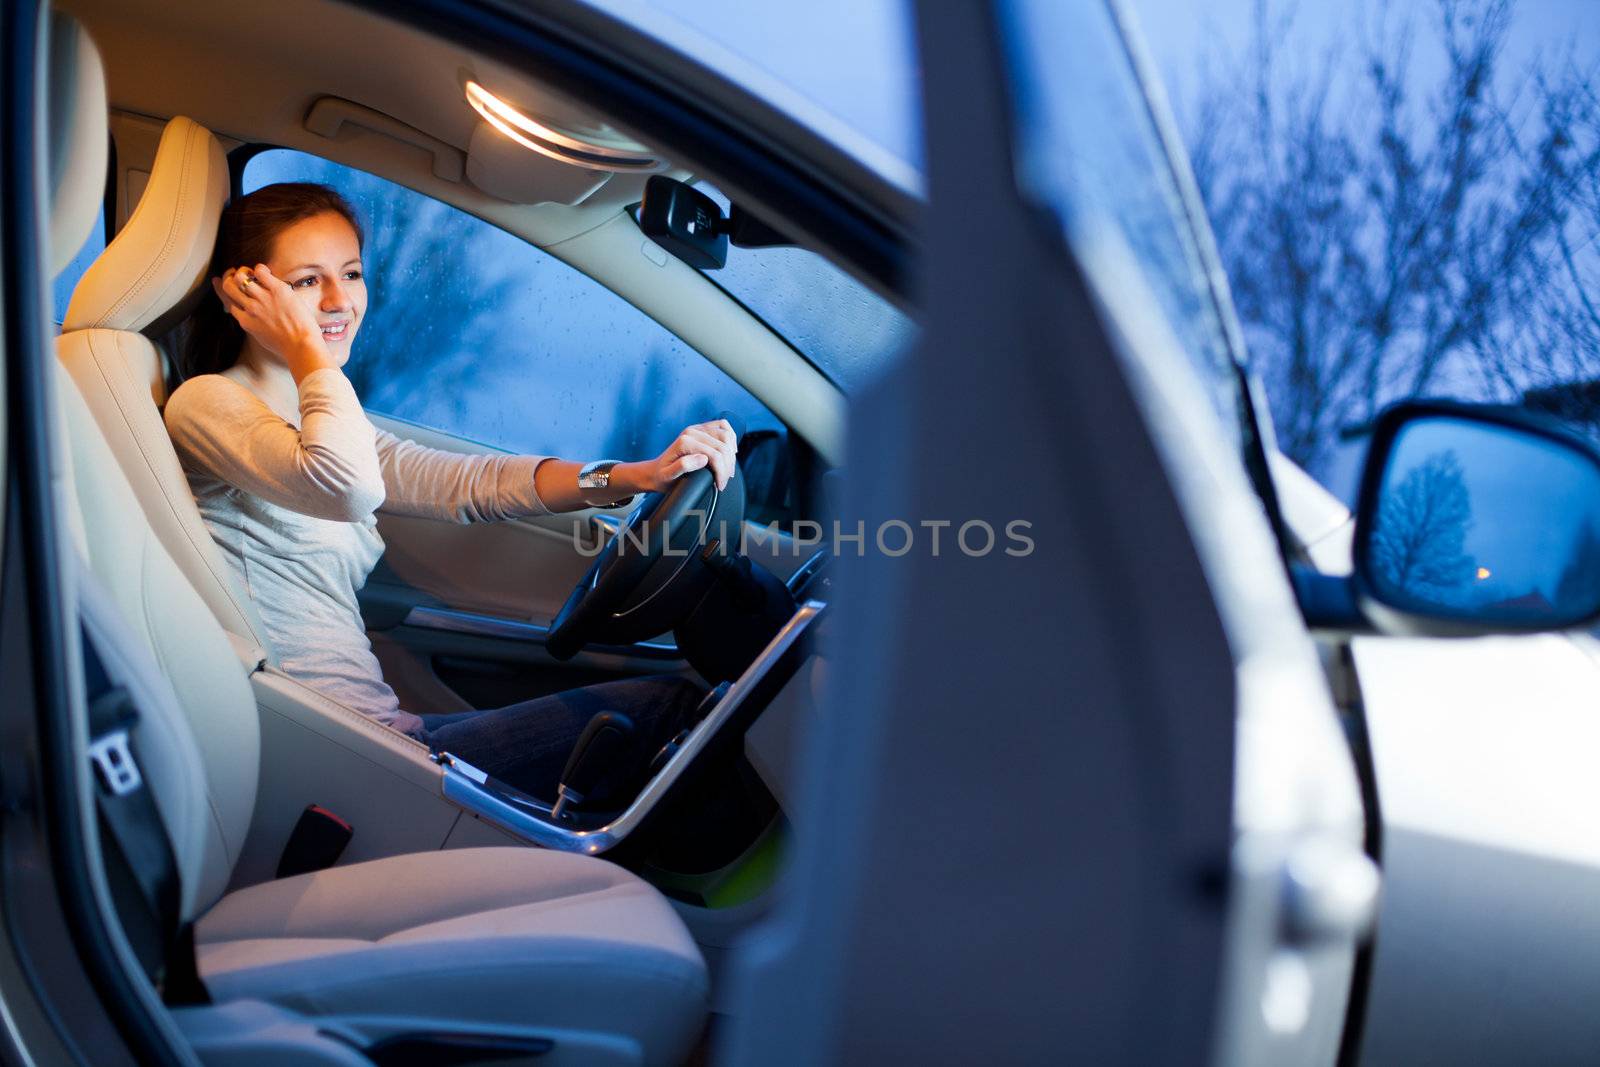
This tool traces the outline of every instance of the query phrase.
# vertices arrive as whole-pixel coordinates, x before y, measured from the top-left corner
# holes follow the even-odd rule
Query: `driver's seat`
[[[137,500],[127,470],[155,477],[161,456],[129,457],[126,449],[166,444],[121,425],[113,447],[102,432],[128,390],[102,378],[96,350],[142,353],[149,344],[129,326],[179,291],[174,271],[195,267],[182,253],[183,227],[171,221],[164,250],[127,281],[119,300],[96,303],[98,327],[89,329],[77,298],[61,354],[109,405],[93,410],[73,381],[57,376],[67,464],[57,466],[62,517],[88,570],[81,618],[114,684],[127,689],[139,711],[132,744],[175,854],[183,919],[194,919],[197,969],[217,1003],[258,1001],[374,1043],[393,1036],[521,1038],[525,1045],[553,1043],[539,1063],[669,1064],[682,1061],[702,1027],[708,984],[704,961],[683,923],[663,896],[631,873],[601,859],[515,847],[442,850],[392,856],[226,891],[248,827],[258,780],[259,722],[248,676],[224,632],[149,521],[152,499]],[[97,84],[99,58],[80,26],[58,14],[51,20],[53,80],[72,82],[74,66],[87,73],[79,88]],[[84,91],[54,134],[57,144],[105,142],[106,98]],[[166,159],[216,161],[215,141],[196,125],[178,121],[161,148]],[[57,191],[52,208],[64,221],[51,232],[81,236],[89,230],[98,201]],[[412,1041],[413,1063],[430,1053]]]
[[[442,772],[418,741],[318,693],[277,669],[271,637],[203,521],[161,416],[168,390],[163,355],[152,338],[160,337],[207,292],[207,271],[230,184],[227,160],[215,135],[181,115],[166,123],[146,187],[134,212],[77,283],[57,341],[57,355],[82,396],[155,537],[229,636],[244,662],[262,667],[250,676],[262,717],[261,783],[250,837],[237,857],[234,886],[270,878],[307,804],[330,808],[357,828],[341,862],[443,847],[458,827],[459,809],[442,796]],[[106,93],[99,91],[99,112],[84,100],[74,115],[85,143],[107,140]],[[463,837],[481,843],[505,837],[492,830]],[[100,201],[86,198],[85,208],[97,213]],[[469,818],[462,831],[483,829]]]
[[[73,292],[57,343],[58,356],[82,394],[159,540],[226,631],[271,655],[271,645],[251,603],[204,525],[160,414],[168,390],[163,357],[153,340],[186,314],[201,293],[231,181],[222,146],[208,130],[185,117],[176,117],[166,124],[145,190],[131,217],[85,273]],[[79,109],[78,122],[94,123],[87,109]],[[100,139],[107,138],[104,113],[98,120]]]

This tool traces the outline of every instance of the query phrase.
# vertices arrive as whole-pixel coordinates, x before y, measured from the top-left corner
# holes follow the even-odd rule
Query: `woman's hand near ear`
[[[308,304],[295,296],[291,287],[276,277],[264,263],[252,268],[235,268],[212,280],[212,286],[224,306],[249,336],[264,348],[284,360],[296,383],[315,370],[340,365],[329,353],[318,324]]]

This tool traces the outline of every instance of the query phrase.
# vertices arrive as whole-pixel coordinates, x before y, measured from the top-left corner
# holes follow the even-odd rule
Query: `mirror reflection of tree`
[[[1371,561],[1378,577],[1396,590],[1422,601],[1450,603],[1456,594],[1474,575],[1474,561],[1464,552],[1465,538],[1472,524],[1472,508],[1458,456],[1449,449],[1432,455],[1409,471],[1394,487],[1384,486],[1371,545]]]

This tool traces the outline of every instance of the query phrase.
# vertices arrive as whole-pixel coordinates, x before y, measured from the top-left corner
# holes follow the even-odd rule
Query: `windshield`
[[[1124,329],[1167,335],[1195,373],[1193,381],[1235,445],[1241,445],[1242,399],[1226,333],[1200,250],[1155,121],[1111,10],[1104,4],[1059,4],[1046,0],[1015,0],[1008,9],[1021,130],[1019,157],[1022,182],[1054,211],[1092,283],[1105,289],[1101,296],[1126,308]]]
[[[843,390],[850,393],[878,374],[902,352],[915,332],[913,322],[882,298],[816,253],[793,247],[742,248],[729,245],[726,266],[704,275],[741,303]],[[725,212],[731,207],[727,198],[710,183],[698,182],[695,187],[715,199]]]

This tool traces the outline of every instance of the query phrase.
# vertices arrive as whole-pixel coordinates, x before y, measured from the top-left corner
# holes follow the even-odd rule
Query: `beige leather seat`
[[[61,385],[82,543],[90,570],[133,639],[121,642],[121,660],[155,659],[136,742],[179,854],[187,915],[195,916],[198,970],[217,1000],[255,998],[355,1028],[370,1039],[422,1030],[480,1029],[556,1039],[557,1051],[540,1063],[675,1063],[692,1046],[706,1012],[707,974],[698,949],[666,899],[631,873],[600,859],[512,847],[422,853],[371,861],[223,893],[250,815],[255,787],[256,713],[252,693],[228,640],[141,517],[131,491],[77,390],[63,377]]]
[[[69,459],[61,498],[92,587],[85,619],[115,679],[137,693],[143,714],[134,740],[178,856],[186,916],[195,916],[199,970],[218,1001],[252,997],[371,1039],[432,1029],[531,1035],[556,1041],[541,1063],[672,1063],[681,1061],[700,1030],[706,1006],[707,976],[699,951],[666,899],[633,875],[603,860],[510,847],[399,855],[224,893],[250,819],[257,784],[259,725],[247,673],[213,612],[163,542],[185,533],[179,514],[160,537],[147,520],[125,457],[114,453],[99,425],[109,409],[92,411],[82,392],[63,374],[57,386]],[[100,374],[97,351],[147,356],[148,343],[127,327],[150,316],[181,287],[154,274],[134,279],[116,301],[74,300],[76,329],[63,338],[64,354],[78,354],[77,372]],[[78,100],[73,137],[105,137],[105,100]],[[177,124],[177,151],[207,153],[215,141],[193,124]],[[76,63],[99,64],[92,47],[72,23],[57,17],[52,32],[74,36]],[[53,214],[98,210],[98,203],[59,186]],[[81,220],[62,220],[63,235],[80,230]]]
[[[58,354],[102,428],[159,539],[224,628],[271,654],[270,644],[254,609],[202,522],[159,411],[167,398],[163,356],[147,334],[158,337],[190,308],[203,286],[230,182],[226,159],[215,136],[187,118],[177,117],[165,128],[147,186],[132,216],[85,273],[73,293],[58,340]],[[107,121],[98,122],[103,140]]]
[[[457,831],[460,810],[442,797],[442,777],[425,746],[315,692],[276,670],[270,636],[201,518],[160,414],[168,392],[163,357],[155,342],[207,292],[208,265],[231,184],[226,159],[217,138],[196,122],[177,116],[164,129],[147,184],[134,212],[82,277],[70,301],[57,343],[59,359],[77,385],[157,538],[221,625],[234,638],[239,657],[267,667],[251,676],[261,714],[263,763],[251,836],[238,859],[235,888],[270,877],[295,822],[309,803],[335,810],[357,827],[344,862],[443,847],[448,837],[486,843],[504,836],[466,820]],[[77,138],[105,137],[106,117],[90,118],[86,107]],[[101,200],[79,196],[91,222]],[[98,173],[104,175],[104,143]]]

